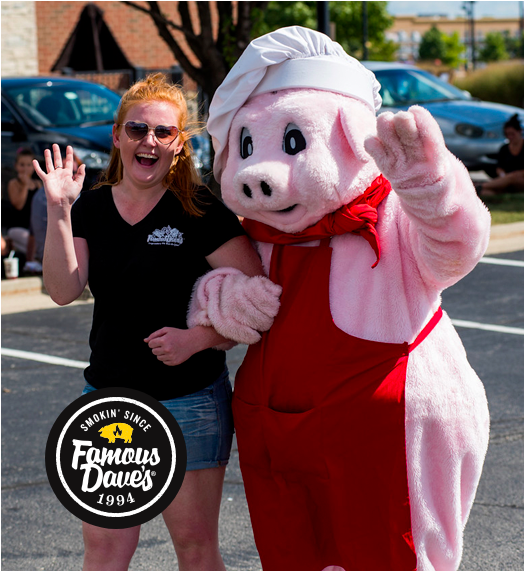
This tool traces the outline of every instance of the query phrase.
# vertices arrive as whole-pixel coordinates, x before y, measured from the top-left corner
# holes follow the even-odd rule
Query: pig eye
[[[240,149],[241,158],[245,159],[253,154],[253,143],[251,135],[248,129],[244,127],[241,132]]]
[[[306,141],[300,130],[298,126],[290,122],[286,127],[283,140],[283,150],[286,154],[293,155],[298,153],[306,148]]]

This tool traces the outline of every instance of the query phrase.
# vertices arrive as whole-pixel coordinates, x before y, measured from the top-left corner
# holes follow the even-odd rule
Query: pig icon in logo
[[[102,437],[108,439],[108,443],[115,443],[115,439],[118,438],[123,439],[126,443],[130,443],[133,429],[130,425],[123,423],[115,423],[102,427],[99,431]]]

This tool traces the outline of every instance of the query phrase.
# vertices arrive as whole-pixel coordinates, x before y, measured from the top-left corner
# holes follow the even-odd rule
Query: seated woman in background
[[[517,114],[514,114],[504,125],[504,134],[509,142],[501,147],[498,154],[497,165],[497,177],[481,184],[479,188],[479,192],[480,196],[491,196],[502,193],[510,193],[523,192],[524,186],[524,140],[521,126]]]
[[[33,164],[34,155],[31,149],[27,148],[22,148],[17,151],[17,155],[15,163],[15,168],[17,176],[9,181],[7,186],[8,202],[2,205],[3,209],[2,216],[2,228],[7,230],[7,236],[12,242],[15,249],[24,254],[26,253],[29,236],[29,230],[31,206],[32,200],[37,190],[41,185],[38,180],[33,178],[34,169]]]

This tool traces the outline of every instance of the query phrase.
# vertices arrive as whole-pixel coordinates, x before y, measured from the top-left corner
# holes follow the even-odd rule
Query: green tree
[[[438,60],[448,66],[456,68],[466,60],[461,57],[465,49],[458,32],[448,35],[441,32],[436,26],[432,26],[432,28],[425,33],[422,38],[419,49],[419,57],[421,60],[430,61]]]
[[[522,31],[519,37],[512,37],[507,30],[505,33],[504,31],[505,48],[509,55],[511,59],[523,59],[524,53],[524,35]]]
[[[423,36],[419,48],[419,58],[422,60],[439,60],[443,61],[446,58],[447,48],[444,36],[438,29],[436,26],[432,26]]]
[[[465,59],[461,57],[465,50],[464,44],[462,43],[458,32],[455,32],[450,35],[443,35],[443,39],[445,44],[445,54],[443,58],[443,63],[451,67],[456,68],[465,62]]]
[[[264,11],[263,17],[257,19],[252,28],[252,39],[273,31],[279,28],[288,26],[297,25],[309,28],[316,29],[317,25],[316,2],[288,1],[276,2],[269,2]]]
[[[285,26],[297,25],[317,29],[317,21],[316,2],[310,1],[274,1],[269,3],[264,12],[264,16],[255,23],[252,30],[254,38]],[[356,1],[329,2],[330,14],[330,22],[335,25],[335,40],[340,43],[347,53],[361,59],[363,55],[363,13],[362,2]],[[373,1],[367,1],[368,19],[369,59],[376,59],[393,60],[398,46],[393,42],[385,38],[385,31],[393,24],[393,18],[387,13],[387,2]]]
[[[502,33],[498,32],[491,32],[486,35],[483,48],[479,50],[478,56],[481,61],[486,62],[491,62],[509,59],[509,54],[506,49],[505,39]]]
[[[169,19],[163,11],[163,5],[169,3],[156,1],[142,2],[124,1],[123,3],[149,16],[157,28],[159,35],[165,42],[184,71],[201,86],[210,99],[229,71],[252,39],[252,26],[254,21],[261,17],[268,2],[262,1],[249,1],[237,2],[237,7],[233,7],[234,2],[224,1],[214,3],[203,1],[196,1],[199,23],[197,28],[190,15],[189,2],[182,1],[177,4],[182,24],[176,23]],[[216,9],[218,17],[218,34],[213,34],[212,12]],[[189,50],[197,57],[198,64],[192,63]],[[183,34],[173,34],[179,31]]]
[[[363,13],[362,2],[355,1],[347,2],[330,2],[330,18],[335,24],[336,39],[348,53],[358,58],[363,58],[362,32],[363,28]],[[394,18],[387,13],[387,2],[367,1],[369,53],[367,59],[392,61],[399,46],[385,37],[385,31],[393,25]]]

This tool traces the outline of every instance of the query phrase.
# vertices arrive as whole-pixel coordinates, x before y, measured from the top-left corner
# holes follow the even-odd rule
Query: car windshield
[[[395,70],[382,70],[374,71],[375,75],[381,86],[380,94],[383,100],[383,106],[403,106],[440,101],[455,100],[467,100],[471,98],[461,90],[439,79],[427,72],[419,70],[412,70],[399,69]]]
[[[74,88],[64,84],[49,82],[45,84],[15,87],[7,90],[8,95],[15,101],[20,111],[36,124],[43,127],[66,127],[83,126],[112,123],[114,115],[120,100],[119,96],[108,89],[98,85],[88,85]]]

